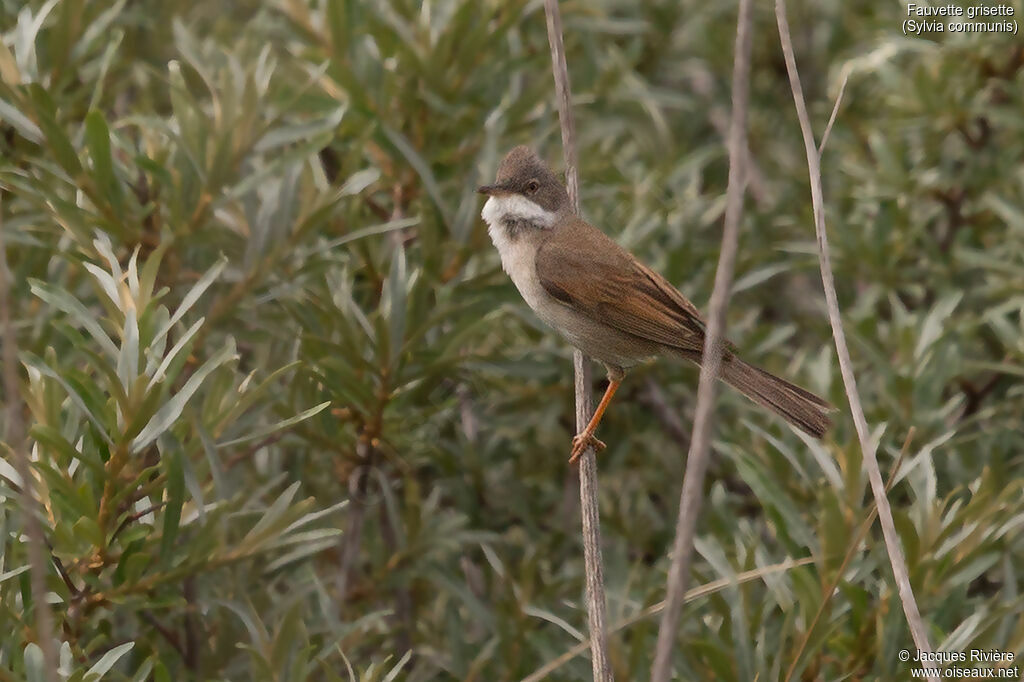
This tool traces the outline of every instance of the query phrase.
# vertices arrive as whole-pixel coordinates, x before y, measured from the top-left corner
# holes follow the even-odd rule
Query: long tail
[[[832,423],[828,413],[835,409],[827,402],[814,394],[733,356],[722,361],[722,379],[755,402],[774,411],[795,427],[819,439],[828,431]]]

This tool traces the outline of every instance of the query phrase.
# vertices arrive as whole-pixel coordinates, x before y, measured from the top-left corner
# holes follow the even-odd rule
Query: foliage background
[[[559,160],[558,130],[541,2],[463,0],[160,0],[0,0],[0,187],[21,370],[23,414],[42,487],[62,676],[74,679],[518,679],[575,646],[585,627],[576,483],[565,463],[573,415],[569,348],[539,325],[500,270],[473,192],[509,146],[526,142]],[[824,1],[790,6],[797,56],[819,135],[846,67],[851,80],[823,162],[830,240],[858,381],[887,472],[914,428],[890,493],[916,593],[934,644],[951,651],[990,647],[1024,656],[1021,598],[1024,416],[1024,48],[1012,34],[902,36],[903,6]],[[858,545],[856,531],[871,505],[847,412],[823,444],[808,442],[733,394],[723,397],[695,568],[697,584],[753,571],[756,577],[692,600],[683,618],[676,667],[680,679],[779,680],[793,661],[802,679],[895,679],[908,673],[895,654],[911,645],[876,528]],[[562,3],[580,143],[583,212],[703,306],[710,292],[724,205],[727,119],[735,9],[731,3],[603,0]],[[756,10],[749,141],[754,161],[728,333],[749,358],[845,405],[818,281],[806,170],[770,2]],[[692,367],[663,362],[633,371],[602,427],[601,504],[610,622],[619,623],[662,599],[697,375]],[[0,460],[0,632],[0,679],[41,679],[14,472]],[[615,632],[610,651],[620,680],[646,676],[657,630],[650,617]],[[550,679],[588,679],[590,665],[577,655]],[[813,618],[838,571],[840,580],[815,628]],[[776,563],[807,557],[813,562],[779,570]]]

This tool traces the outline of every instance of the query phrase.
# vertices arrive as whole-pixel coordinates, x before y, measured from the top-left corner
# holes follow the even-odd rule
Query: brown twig
[[[139,614],[141,618],[162,636],[179,655],[184,661],[186,657],[184,650],[177,636],[166,626],[161,623],[151,614],[145,610],[140,610]]]
[[[732,88],[732,112],[728,138],[729,156],[729,171],[722,243],[709,310],[692,435],[683,482],[667,587],[666,606],[662,614],[652,672],[652,682],[665,682],[670,678],[672,655],[675,648],[679,617],[685,599],[698,517],[703,500],[703,485],[709,457],[713,417],[726,320],[725,315],[731,292],[746,181],[747,139],[746,135],[751,45],[751,0],[741,0],[738,13]]]
[[[607,682],[614,679],[608,655],[605,594],[603,575],[596,460],[593,447],[586,450],[579,463],[580,495],[586,581],[586,591],[593,678],[596,682]],[[580,213],[577,154],[570,84],[565,54],[558,0],[545,0],[545,13],[560,122],[568,197],[576,214]],[[574,362],[576,414],[577,431],[582,431],[590,419],[593,407],[590,366],[581,351],[577,350],[573,354]]]
[[[146,515],[154,512],[160,509],[168,503],[164,501],[149,506],[126,517],[110,536],[109,544],[112,544],[117,535],[128,527],[130,524]]]
[[[851,360],[844,333],[835,287],[825,226],[823,194],[820,166],[820,155],[815,146],[814,137],[794,55],[786,13],[784,0],[776,0],[776,17],[787,70],[804,143],[808,166],[820,267],[828,311],[842,376],[875,502],[878,510],[878,516],[902,606],[916,647],[921,653],[931,653],[931,649],[913,592],[899,536],[896,530],[872,439],[858,393]]]
[[[64,566],[62,561],[55,555],[51,544],[47,541],[47,547],[52,561],[62,581],[68,590],[70,595],[73,599],[79,596],[80,591],[71,579]]]
[[[11,295],[12,280],[8,266],[2,212],[2,194],[0,194],[0,330],[2,334],[3,382],[4,399],[7,404],[7,441],[13,454],[14,464],[21,481],[21,509],[28,541],[27,548],[30,565],[30,584],[35,613],[35,639],[42,652],[44,676],[48,682],[57,682],[56,654],[52,613],[46,599],[46,541],[40,519],[42,509],[36,497],[36,486],[25,444],[25,430],[23,422],[18,372],[18,342],[12,322]]]

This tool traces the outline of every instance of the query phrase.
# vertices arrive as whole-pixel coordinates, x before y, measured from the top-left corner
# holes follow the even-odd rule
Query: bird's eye
[[[527,191],[532,194],[538,191],[539,187],[539,181],[535,180],[530,180],[527,184]]]

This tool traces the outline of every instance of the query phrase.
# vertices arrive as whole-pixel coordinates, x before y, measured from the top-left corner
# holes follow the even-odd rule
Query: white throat
[[[533,263],[535,249],[530,240],[514,235],[507,226],[517,221],[535,226],[518,229],[550,229],[554,224],[558,214],[547,210],[530,200],[520,195],[490,196],[484,205],[481,216],[488,225],[488,234],[501,257],[503,269],[511,276],[522,293],[524,286],[524,278],[534,276],[535,268]]]
[[[507,220],[517,220],[532,223],[544,228],[552,227],[556,218],[556,213],[549,211],[532,201],[520,195],[489,196],[480,215],[493,231],[496,226],[500,226]]]

